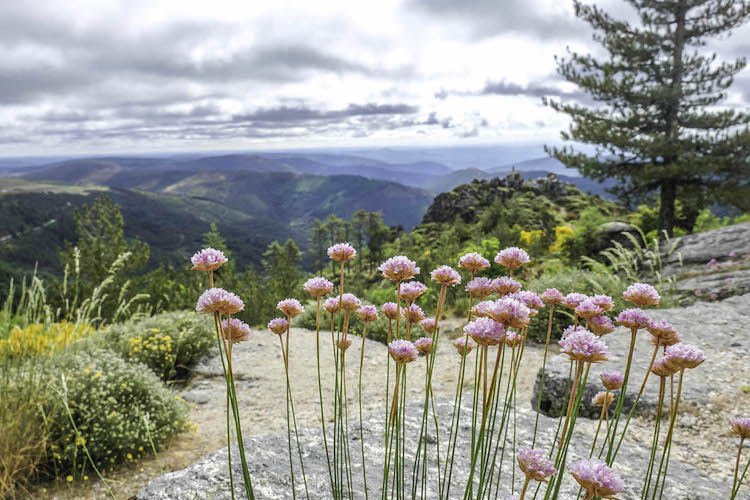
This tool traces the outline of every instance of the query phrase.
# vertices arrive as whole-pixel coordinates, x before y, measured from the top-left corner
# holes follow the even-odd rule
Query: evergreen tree
[[[263,265],[266,277],[269,283],[269,288],[272,292],[272,295],[280,300],[283,298],[296,297],[300,295],[301,288],[299,288],[301,256],[300,250],[292,239],[289,239],[282,245],[275,241],[270,244],[264,255]]]
[[[717,106],[723,101],[735,75],[746,66],[745,58],[729,62],[716,62],[716,54],[703,54],[700,50],[711,38],[725,35],[750,18],[750,2],[737,0],[627,0],[637,11],[639,24],[613,18],[595,6],[589,6],[575,0],[575,14],[594,28],[594,38],[608,53],[606,59],[572,52],[565,58],[557,59],[559,73],[591,96],[596,103],[590,107],[576,103],[545,100],[551,107],[570,116],[572,125],[562,138],[596,146],[596,154],[590,156],[571,147],[548,148],[548,152],[568,166],[579,168],[584,175],[599,180],[614,177],[622,182],[618,192],[627,201],[658,190],[660,194],[659,228],[671,234],[675,221],[675,203],[678,196],[691,199],[691,203],[708,203],[710,195],[746,208],[749,202],[748,192],[750,141],[750,114]]]

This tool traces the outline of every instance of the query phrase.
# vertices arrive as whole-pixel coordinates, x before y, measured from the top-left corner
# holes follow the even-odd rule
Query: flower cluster
[[[526,251],[517,247],[510,247],[500,251],[494,259],[495,262],[512,270],[514,270],[525,264],[530,262],[530,257]]]
[[[565,307],[572,310],[575,310],[581,302],[588,299],[588,296],[584,294],[575,292],[572,292],[565,296],[561,303]]]
[[[464,255],[460,257],[458,267],[471,271],[475,272],[484,270],[490,266],[490,262],[485,258],[478,253],[472,252]]]
[[[341,307],[344,311],[351,312],[355,311],[361,306],[361,302],[354,294],[348,293],[344,293],[341,297]]]
[[[606,344],[592,333],[585,330],[576,330],[559,341],[560,348],[561,352],[567,354],[571,359],[591,363],[595,363],[606,360],[608,355]]]
[[[611,391],[620,389],[623,385],[624,381],[624,376],[621,372],[608,370],[604,370],[600,375],[600,378],[605,388]]]
[[[360,319],[366,323],[378,320],[378,315],[377,308],[372,305],[366,305],[361,307],[357,310],[357,314]]]
[[[619,314],[616,319],[621,325],[635,330],[639,329],[643,329],[647,327],[651,324],[652,320],[650,316],[639,308],[633,308],[631,309],[626,309]]]
[[[400,295],[402,299],[410,303],[415,301],[419,297],[427,291],[427,287],[423,283],[415,281],[411,281],[402,284],[400,290]],[[398,288],[395,292],[398,297],[399,293]]]
[[[609,406],[614,400],[614,394],[606,391],[599,391],[592,399],[592,403],[597,406],[601,407],[605,406]]]
[[[598,316],[604,312],[604,310],[593,302],[591,299],[585,299],[578,304],[574,311],[577,315],[585,320],[589,320],[594,317]]]
[[[598,336],[602,336],[610,333],[614,331],[615,327],[611,320],[608,317],[600,315],[594,317],[589,320],[589,327],[594,334]]]
[[[191,262],[194,270],[209,272],[214,271],[228,261],[224,254],[221,250],[210,248],[206,248],[194,254],[191,258]]]
[[[461,283],[461,278],[460,274],[449,266],[440,266],[431,272],[431,279],[444,286],[449,286],[453,287]]]
[[[488,308],[488,313],[491,318],[507,327],[521,328],[525,326],[529,320],[530,310],[526,305],[515,299],[509,298],[503,298],[491,303]]]
[[[389,258],[377,268],[385,277],[395,281],[403,281],[411,279],[420,272],[420,268],[416,266],[416,263],[405,256],[402,255]]]
[[[500,323],[490,318],[482,317],[470,322],[464,327],[464,331],[479,345],[484,346],[492,346],[497,345],[502,342],[506,334],[506,328]]]
[[[396,320],[398,313],[398,308],[396,302],[387,302],[382,305],[381,309],[386,318],[390,320]]]
[[[225,315],[232,315],[244,310],[244,303],[238,296],[221,288],[212,288],[205,291],[199,298],[196,305],[196,311],[200,313],[209,314],[217,313]]]
[[[660,301],[660,296],[657,290],[653,286],[643,283],[634,283],[625,290],[622,295],[625,300],[634,304],[639,307],[645,307],[658,305]]]
[[[546,458],[546,453],[542,450],[527,447],[521,449],[516,457],[520,468],[527,477],[537,481],[546,481],[546,478],[558,472],[554,467],[554,463]]]
[[[611,470],[604,462],[594,459],[582,459],[575,462],[568,467],[570,473],[580,485],[591,497],[598,496],[604,499],[613,499],[615,495],[624,491],[624,483],[619,474]]]
[[[516,280],[507,276],[503,276],[492,280],[492,286],[497,293],[501,296],[505,296],[517,292],[522,288],[522,284]]]
[[[423,311],[419,306],[415,304],[411,304],[408,308],[401,308],[401,314],[403,318],[412,323],[419,323],[425,319],[425,315]]]
[[[289,320],[282,318],[274,318],[267,325],[270,330],[277,335],[281,335],[286,332],[289,327]]]
[[[550,288],[545,291],[541,296],[542,301],[547,304],[554,305],[561,303],[565,298],[560,291],[555,288]]]
[[[733,431],[742,439],[750,439],[750,417],[740,417],[736,418],[732,418],[730,421],[730,425]]]
[[[431,334],[434,332],[435,326],[435,320],[432,318],[427,318],[422,321],[421,324],[423,328],[426,333]]]
[[[229,320],[225,319],[221,321],[221,330],[223,337],[233,343],[237,343],[249,340],[250,333],[251,331],[249,325],[235,318],[230,318]]]
[[[287,316],[291,318],[298,316],[304,312],[304,306],[296,299],[289,298],[291,299],[285,299],[277,303],[277,309]]]
[[[337,262],[343,263],[351,260],[355,258],[357,253],[351,244],[347,243],[338,243],[328,248],[327,253],[329,257],[333,260]]]
[[[471,339],[466,340],[466,337],[459,337],[454,341],[454,345],[461,356],[465,356],[473,350],[476,345]]]
[[[693,344],[679,343],[674,345],[667,347],[665,355],[667,359],[667,364],[678,370],[695,368],[702,363],[705,359],[703,351]]]
[[[324,301],[323,306],[331,315],[337,314],[340,309],[339,297],[330,297]]]
[[[475,278],[467,284],[465,290],[473,297],[480,298],[484,298],[492,294],[494,290],[493,285],[493,281],[488,278],[484,277]]]
[[[414,345],[418,351],[422,354],[427,355],[432,351],[433,345],[433,339],[426,337],[421,337],[414,342]]]
[[[322,277],[314,277],[307,280],[303,285],[303,289],[313,297],[321,297],[326,295],[333,290],[333,283],[326,279]]]
[[[398,365],[409,363],[417,359],[418,355],[418,350],[412,342],[402,339],[398,339],[388,343],[389,354]]]

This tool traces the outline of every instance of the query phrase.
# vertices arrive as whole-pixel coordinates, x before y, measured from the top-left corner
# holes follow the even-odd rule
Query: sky
[[[255,0],[232,1],[78,0],[28,2],[9,0],[0,2],[0,155],[83,154],[87,153],[425,145],[547,143],[556,141],[568,120],[541,104],[542,96],[586,101],[587,97],[556,74],[555,55],[564,55],[567,49],[599,53],[586,24],[575,18],[571,0],[440,0],[317,1]],[[735,58],[750,53],[750,25],[708,46],[723,58]],[[739,74],[726,104],[746,108],[750,102],[750,69]],[[626,19],[633,14],[622,0],[605,0],[597,4]]]

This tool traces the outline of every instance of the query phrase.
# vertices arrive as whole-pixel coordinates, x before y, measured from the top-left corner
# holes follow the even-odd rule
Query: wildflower
[[[583,326],[579,326],[569,325],[568,327],[564,329],[561,339],[565,339],[566,338],[571,334],[575,332],[585,332],[586,330]]]
[[[411,304],[408,308],[402,308],[401,311],[402,316],[407,320],[412,323],[419,323],[425,319],[425,315],[423,311],[419,306],[415,304]]]
[[[736,257],[737,253],[734,251],[733,251],[728,254],[728,257],[732,258]]]
[[[660,301],[660,296],[657,290],[653,286],[643,283],[634,283],[625,290],[622,295],[624,299],[640,307],[644,307],[658,305]]]
[[[464,331],[469,334],[474,341],[479,345],[484,346],[493,346],[498,344],[503,341],[506,333],[506,328],[500,323],[490,318],[482,317],[470,322],[464,327]]]
[[[665,356],[654,362],[651,368],[651,372],[660,377],[668,377],[676,373],[679,369],[675,366],[671,365],[668,358]]]
[[[591,301],[598,307],[602,308],[603,312],[608,312],[614,308],[614,303],[612,297],[602,294],[598,294],[591,297]]]
[[[525,326],[529,320],[529,308],[524,304],[517,300],[508,298],[503,298],[493,303],[489,310],[490,317],[495,320],[507,326],[518,328]]]
[[[659,321],[652,321],[646,328],[654,338],[657,343],[661,344],[661,339],[674,339],[674,337],[679,335],[677,331],[670,323],[665,320],[661,320]],[[662,344],[665,345],[673,345],[671,344]]]
[[[522,288],[522,284],[516,280],[507,276],[503,276],[492,280],[492,285],[494,289],[499,295],[503,296],[511,294],[517,292]]]
[[[710,296],[712,300],[717,300],[718,298],[718,294],[714,292],[713,294],[712,292]]]
[[[452,287],[461,283],[461,278],[460,274],[449,266],[440,266],[431,272],[431,279],[444,286],[450,286]]]
[[[601,391],[595,395],[592,399],[592,403],[599,407],[608,406],[614,401],[614,394],[609,392]]]
[[[464,356],[468,354],[473,350],[476,345],[470,338],[467,342],[466,337],[461,337],[454,340],[454,345],[461,356]]]
[[[733,431],[742,439],[750,439],[750,418],[746,417],[739,417],[737,418],[732,418],[730,421],[730,425]]]
[[[68,475],[67,478],[66,478],[68,482],[72,482],[74,479],[72,475]]]
[[[211,288],[203,293],[199,298],[196,305],[196,312],[209,314],[213,313],[217,313],[228,315],[234,314],[244,309],[244,304],[238,296],[221,288]]]
[[[518,299],[523,303],[531,310],[536,310],[544,308],[544,303],[539,296],[535,293],[527,290],[528,291],[521,291],[516,294]]]
[[[596,316],[598,316],[604,312],[602,308],[594,304],[594,303],[591,299],[587,299],[580,302],[574,311],[580,317],[586,320],[588,320]]]
[[[326,279],[322,277],[314,277],[307,280],[303,286],[304,290],[314,297],[321,297],[326,295],[333,290],[333,283]]]
[[[466,286],[465,290],[473,297],[484,298],[488,296],[493,293],[493,281],[488,278],[484,277],[478,277],[470,281]]]
[[[194,254],[191,258],[191,262],[193,265],[193,270],[203,271],[207,272],[214,271],[228,261],[223,252],[212,248],[206,248]]]
[[[683,338],[681,336],[676,330],[671,333],[662,335],[661,337],[653,337],[650,339],[650,343],[655,346],[657,345],[664,346],[669,346],[677,344],[683,342]]]
[[[517,456],[517,460],[520,468],[527,478],[542,482],[545,482],[547,477],[551,476],[557,472],[553,466],[553,462],[546,458],[546,454],[543,450],[533,449],[526,447],[520,450]]]
[[[555,288],[548,288],[543,294],[542,292],[541,298],[543,302],[553,305],[561,303],[565,298],[560,291]]]
[[[496,303],[490,300],[491,301],[484,301],[477,304],[471,309],[471,313],[477,318],[482,317],[490,317],[490,311],[491,307]]]
[[[407,340],[401,339],[397,339],[388,344],[389,353],[396,363],[400,365],[402,364],[409,363],[417,359],[418,355],[417,349],[413,343]]]
[[[607,345],[592,333],[584,330],[577,330],[559,341],[561,352],[565,353],[573,360],[578,360],[593,363],[599,362],[607,359]]]
[[[339,297],[330,297],[324,301],[323,306],[328,312],[332,315],[336,313],[340,310],[339,303]]]
[[[592,498],[598,496],[604,499],[613,499],[616,494],[624,491],[624,483],[619,474],[613,471],[602,461],[595,459],[581,459],[568,466],[568,470],[580,485],[587,493],[587,498]]]
[[[274,333],[280,335],[286,332],[289,327],[289,323],[287,319],[278,317],[271,320],[267,325],[270,330]]]
[[[381,309],[385,316],[390,320],[394,320],[397,316],[397,312],[398,308],[396,303],[392,302],[387,302],[382,305]]]
[[[494,259],[495,262],[512,270],[514,270],[522,266],[522,265],[530,262],[530,257],[526,251],[517,247],[508,247],[499,252]]]
[[[611,320],[608,317],[601,315],[593,317],[589,321],[589,327],[595,335],[600,336],[608,334],[614,331],[615,327]]]
[[[357,310],[361,306],[361,302],[354,294],[348,293],[344,293],[341,298],[341,306],[344,311],[351,312]]]
[[[475,252],[471,252],[464,255],[460,257],[458,267],[471,271],[481,271],[489,267],[490,267],[490,262],[480,254]]]
[[[667,347],[666,352],[666,356],[670,365],[679,369],[694,368],[701,364],[705,359],[703,351],[693,344],[680,343]]]
[[[511,331],[506,334],[504,340],[506,347],[514,348],[518,346],[523,343],[524,337],[515,332],[516,331]]]
[[[352,343],[351,339],[347,337],[342,337],[344,338],[340,338],[337,342],[337,347],[343,352],[344,352],[350,347]]]
[[[337,262],[343,263],[354,259],[357,253],[355,249],[348,243],[338,243],[328,248],[327,253],[329,257],[333,260]]]
[[[357,314],[360,319],[366,323],[369,322],[376,321],[378,318],[377,308],[372,305],[361,306],[357,311]]]
[[[249,340],[250,332],[251,331],[249,325],[235,318],[231,318],[228,320],[222,320],[221,324],[223,337],[227,340],[229,340],[233,343],[237,343]]]
[[[696,296],[698,296],[702,295],[702,293],[701,289],[696,289],[694,292]]]
[[[620,389],[624,382],[624,375],[618,371],[606,370],[600,374],[600,378],[605,388],[611,391]]]
[[[587,295],[580,293],[572,292],[565,296],[561,304],[569,309],[574,310],[577,308],[580,303],[589,298]]]
[[[425,355],[429,355],[432,350],[433,346],[433,339],[426,337],[421,337],[414,342],[414,345],[419,352]]]
[[[421,324],[425,332],[429,334],[433,333],[433,332],[435,328],[435,320],[432,318],[427,318],[422,321]]]
[[[616,320],[623,326],[633,329],[642,329],[651,324],[652,320],[648,314],[638,308],[631,308],[623,311],[617,316]]]
[[[277,303],[277,309],[286,315],[290,317],[294,317],[299,315],[304,312],[304,308],[298,300],[290,298],[291,299],[285,299]]]
[[[420,272],[420,268],[416,266],[416,263],[405,256],[401,255],[402,256],[396,256],[388,259],[377,268],[386,277],[395,281],[404,281],[410,279]]]
[[[410,303],[415,301],[416,299],[427,291],[427,287],[423,283],[415,281],[412,281],[401,284],[400,294],[401,298],[405,300]],[[398,297],[399,293],[398,288],[395,292]]]

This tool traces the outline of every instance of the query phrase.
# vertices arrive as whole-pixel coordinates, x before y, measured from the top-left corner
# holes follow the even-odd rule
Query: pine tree
[[[616,192],[628,202],[658,190],[660,194],[659,228],[671,235],[675,221],[675,203],[678,196],[694,205],[723,200],[744,208],[748,206],[750,138],[750,114],[721,106],[735,75],[746,66],[745,58],[727,62],[717,62],[716,54],[703,54],[700,49],[712,38],[726,35],[750,18],[750,2],[737,0],[626,0],[636,9],[640,23],[635,24],[613,18],[595,6],[584,5],[575,0],[575,14],[593,27],[595,40],[609,53],[606,59],[573,52],[557,60],[559,74],[582,89],[595,101],[594,105],[545,100],[553,109],[571,116],[570,129],[562,134],[563,139],[594,145],[596,153],[590,156],[571,147],[547,148],[548,152],[568,166],[580,169],[585,176],[600,180],[615,177],[621,182]]]

